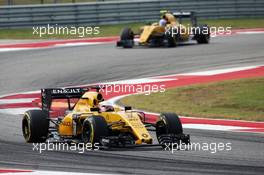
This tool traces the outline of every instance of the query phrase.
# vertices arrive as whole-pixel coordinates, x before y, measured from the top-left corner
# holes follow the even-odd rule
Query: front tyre
[[[203,26],[199,26],[199,30],[196,30],[195,37],[198,44],[208,44],[210,41],[210,28],[206,25],[201,25]]]
[[[83,125],[82,138],[84,143],[90,143],[94,145],[96,143],[102,144],[101,143],[101,139],[104,137],[108,136],[109,132],[108,130],[108,126],[106,120],[101,116],[94,116],[96,115],[89,117],[84,120]]]
[[[48,137],[49,127],[49,122],[47,113],[41,110],[28,110],[30,111],[26,111],[22,120],[22,127],[23,135],[27,143],[38,143],[45,142]]]
[[[178,36],[177,31],[176,33],[172,27],[171,29],[167,30],[170,32],[165,32],[164,45],[167,47],[176,47],[177,45],[177,40]]]
[[[120,38],[119,44],[117,45],[123,46],[125,48],[132,48],[134,45],[134,33],[131,28],[124,28],[121,33]]]
[[[157,137],[163,134],[181,134],[183,131],[181,122],[177,114],[173,113],[162,113],[159,120],[156,124],[156,133]]]
[[[182,142],[183,143],[188,144],[190,143],[190,139],[189,135],[187,135],[183,134],[183,131],[182,124],[177,114],[173,113],[163,113],[160,115],[160,119],[156,122],[156,134],[159,144],[161,144],[163,148],[164,147],[169,144],[173,144],[177,143],[177,145],[179,145],[181,140]]]

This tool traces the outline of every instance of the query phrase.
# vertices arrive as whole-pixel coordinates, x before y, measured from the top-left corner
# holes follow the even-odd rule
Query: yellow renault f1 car
[[[131,28],[124,28],[121,33],[120,37],[120,41],[117,42],[117,47],[132,48],[135,44],[134,39],[135,35],[139,35],[139,39],[138,43],[140,46],[161,47],[175,47],[179,44],[192,40],[196,40],[198,44],[205,44],[209,43],[210,37],[210,28],[206,25],[197,25],[197,20],[195,12],[176,12],[172,13],[168,11],[161,11],[162,19],[165,19],[166,21],[164,25],[158,23],[154,23],[150,25],[146,25],[140,28],[139,34],[134,34]],[[189,18],[191,21],[191,26],[184,26],[182,23],[183,18]]]
[[[167,143],[176,143],[180,142],[187,144],[190,142],[190,136],[183,134],[182,125],[177,115],[173,113],[166,113],[162,114],[155,124],[146,123],[144,113],[132,110],[131,107],[119,108],[121,107],[99,104],[104,100],[100,91],[101,87],[99,86],[93,86],[85,88],[71,88],[41,89],[42,109],[36,110],[30,110],[25,112],[22,122],[23,135],[26,142],[45,142],[49,139],[58,141],[59,142],[72,142],[98,144],[107,147],[121,147],[142,145],[144,146],[153,145],[153,139],[148,130],[148,128],[154,127],[159,143],[155,145],[163,146]],[[68,102],[68,108],[63,116],[55,119],[50,117],[52,102],[57,99],[66,99]],[[74,98],[76,102],[73,104]]]

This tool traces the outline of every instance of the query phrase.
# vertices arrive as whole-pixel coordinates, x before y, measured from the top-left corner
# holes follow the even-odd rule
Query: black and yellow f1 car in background
[[[166,26],[160,26],[157,22],[150,25],[146,25],[140,28],[139,34],[135,34],[132,29],[127,27],[122,30],[120,37],[120,41],[117,42],[117,47],[132,48],[135,44],[134,39],[135,35],[139,35],[139,39],[138,43],[140,46],[161,47],[176,47],[178,44],[190,41],[191,40],[196,40],[198,44],[205,44],[209,43],[210,37],[210,28],[206,25],[197,25],[197,19],[194,12],[176,12],[172,13],[168,11],[164,11],[160,13],[166,18],[167,22]],[[182,18],[189,18],[191,22],[191,26],[186,26],[182,24]]]
[[[42,103],[42,109],[36,110],[30,110],[25,112],[22,122],[22,128],[24,137],[26,142],[46,142],[47,139],[59,142],[90,143],[94,144],[97,143],[106,147],[118,147],[135,146],[139,145],[144,146],[148,146],[153,145],[153,139],[148,130],[150,128],[155,131],[158,141],[158,146],[163,146],[167,143],[182,143],[189,144],[190,140],[189,135],[184,135],[181,122],[177,115],[173,113],[163,113],[155,124],[147,123],[143,112],[134,111],[129,107],[121,108],[117,106],[109,105],[104,105],[100,102],[104,100],[98,86],[94,87],[83,88],[43,89],[41,91]],[[65,115],[55,119],[50,117],[52,102],[57,99],[66,99],[68,103],[68,110],[65,111]]]

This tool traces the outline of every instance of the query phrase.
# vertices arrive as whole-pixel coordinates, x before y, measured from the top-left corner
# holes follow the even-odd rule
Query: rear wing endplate
[[[63,88],[53,88],[41,89],[41,94],[42,110],[48,112],[50,111],[51,105],[53,100],[56,99],[67,99],[68,101],[68,107],[70,110],[70,99],[75,98],[80,99],[83,95],[86,92],[92,89],[95,89],[98,93],[102,87],[98,86],[90,86],[88,87],[81,87]]]

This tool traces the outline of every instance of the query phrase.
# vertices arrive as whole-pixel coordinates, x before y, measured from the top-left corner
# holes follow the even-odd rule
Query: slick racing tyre
[[[109,131],[108,130],[108,126],[106,120],[101,116],[94,116],[96,115],[89,117],[84,120],[83,125],[82,138],[84,143],[92,143],[93,145],[96,143],[101,143],[101,138],[108,136]]]
[[[181,122],[177,114],[173,113],[163,113],[160,115],[160,119],[157,123],[156,126],[157,126],[156,130],[156,134],[158,135],[165,134],[181,134],[183,131]]]
[[[122,32],[121,33],[120,39],[124,48],[132,48],[134,45],[134,34],[131,28],[124,28]]]
[[[49,128],[49,122],[47,113],[41,110],[30,110],[26,112],[25,113],[22,122],[22,127],[23,135],[27,143],[38,143],[45,142],[48,136]]]
[[[176,47],[177,45],[176,37],[177,39],[177,37],[172,35],[172,31],[170,32],[166,32],[165,35],[165,40],[164,40],[166,48],[167,47]],[[171,28],[170,30],[172,30]]]
[[[167,47],[176,47],[178,44],[178,40],[180,36],[179,33],[177,33],[176,29],[171,28],[165,32],[164,37],[164,45]]]
[[[195,37],[198,44],[208,44],[210,40],[210,28],[206,25],[201,25],[203,26],[199,26],[200,30],[197,30],[196,35]]]
[[[163,113],[160,115],[160,119],[157,121],[156,126],[156,135],[159,143],[164,147],[166,143],[173,143],[177,142],[177,144],[180,140],[180,138],[183,133],[182,125],[180,120],[178,116],[174,113]]]

